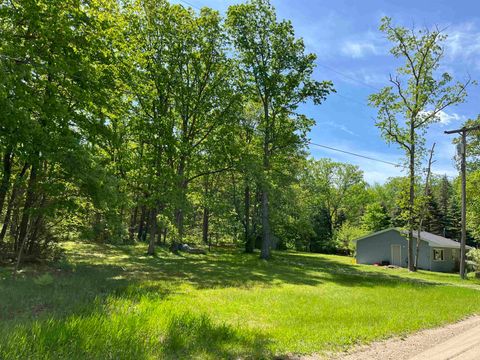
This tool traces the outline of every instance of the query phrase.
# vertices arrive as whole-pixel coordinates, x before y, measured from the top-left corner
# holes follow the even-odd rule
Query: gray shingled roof
[[[455,241],[451,239],[433,234],[428,232],[422,231],[420,235],[421,240],[428,242],[430,246],[434,247],[455,248],[460,248],[460,242]],[[414,237],[417,238],[417,234],[416,230],[414,233]],[[468,245],[467,248],[471,248]]]
[[[459,249],[460,247],[460,242],[444,237],[433,234],[428,232],[422,231],[420,234],[420,238],[428,243],[432,247],[454,248]],[[389,228],[377,232],[366,235],[360,238],[356,239],[356,241],[371,237],[371,236],[390,231],[397,231],[403,235],[407,235],[407,230],[402,230],[398,228]],[[414,237],[417,238],[417,231],[414,231]],[[467,245],[466,248],[470,249],[473,248]]]

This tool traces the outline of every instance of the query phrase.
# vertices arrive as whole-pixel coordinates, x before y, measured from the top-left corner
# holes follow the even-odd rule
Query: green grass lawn
[[[353,264],[352,258],[290,252],[276,253],[270,262],[260,261],[257,255],[248,255],[235,251],[219,251],[206,255],[175,255],[162,251],[154,258],[145,257],[145,245],[121,247],[66,243],[66,260],[53,266],[27,269],[16,281],[10,276],[11,269],[0,269],[0,359],[108,359],[207,358],[265,358],[294,353],[318,353],[343,350],[353,345],[455,321],[480,311],[480,283],[476,280],[460,281],[457,275],[422,272],[412,274],[403,269],[389,269]]]

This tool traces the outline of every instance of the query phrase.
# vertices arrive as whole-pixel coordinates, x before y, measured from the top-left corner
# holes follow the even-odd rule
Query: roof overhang
[[[456,242],[454,243],[456,244],[440,244],[428,239],[421,237],[420,236],[420,240],[427,242],[430,247],[442,248],[459,249],[460,249],[460,243]],[[371,233],[368,234],[353,241],[357,241],[355,242],[374,236],[391,231],[396,231],[400,234],[403,235],[407,235],[406,231],[398,228],[392,227],[393,228],[388,228],[383,230]],[[416,240],[418,238],[417,233],[415,230],[413,235]],[[466,244],[466,249],[471,249],[473,248],[467,245]],[[455,241],[450,239],[448,239],[453,242]]]

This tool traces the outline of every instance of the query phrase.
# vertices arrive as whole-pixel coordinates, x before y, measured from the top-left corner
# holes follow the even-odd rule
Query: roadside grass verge
[[[8,269],[0,269],[0,359],[118,359],[191,358],[206,359],[271,358],[278,355],[297,353],[309,354],[318,352],[343,350],[354,345],[455,321],[480,311],[480,286],[477,280],[460,281],[456,275],[421,272],[412,274],[402,269],[385,269],[353,264],[351,258],[290,252],[278,253],[269,262],[235,251],[216,251],[207,255],[174,255],[162,250],[153,258],[145,256],[145,246],[104,246],[89,244],[65,243],[67,254],[65,261],[43,268],[29,268],[16,280],[12,279]]]

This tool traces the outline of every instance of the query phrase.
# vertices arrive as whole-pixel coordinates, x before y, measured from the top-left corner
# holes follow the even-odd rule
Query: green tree
[[[262,139],[263,175],[260,183],[262,200],[262,222],[263,236],[261,257],[267,260],[270,256],[271,241],[269,196],[272,158],[282,149],[300,146],[305,142],[305,134],[313,122],[297,112],[298,105],[310,99],[316,104],[320,104],[333,88],[330,81],[319,82],[312,79],[314,67],[315,55],[305,53],[304,41],[295,38],[293,27],[289,21],[278,21],[274,9],[267,0],[253,0],[247,3],[232,6],[228,9],[227,24],[242,67],[245,85],[253,98],[261,102],[263,111],[259,126]]]
[[[408,161],[409,187],[408,212],[408,236],[409,240],[408,255],[408,266],[410,271],[414,271],[413,234],[415,225],[416,167],[420,163],[424,149],[424,133],[432,123],[438,122],[440,113],[449,106],[463,102],[466,96],[466,88],[470,84],[470,80],[465,83],[453,82],[452,76],[446,72],[438,76],[438,70],[445,51],[442,46],[447,37],[437,29],[431,30],[427,29],[413,30],[398,26],[393,26],[390,18],[384,17],[380,29],[394,45],[390,51],[395,58],[403,59],[405,63],[397,69],[395,76],[390,75],[390,81],[391,85],[384,88],[378,93],[370,96],[370,104],[378,109],[376,125],[387,142],[395,143],[404,151]]]
[[[312,207],[318,206],[327,210],[329,219],[331,226],[330,233],[333,233],[336,228],[340,227],[344,220],[348,220],[353,224],[359,224],[359,220],[368,199],[368,194],[366,188],[366,184],[363,178],[363,173],[358,167],[354,165],[336,162],[329,159],[321,159],[317,160],[310,160],[307,165],[307,174],[303,180],[308,191],[311,195]]]
[[[73,213],[81,200],[95,202],[99,207],[104,200],[98,191],[103,186],[106,194],[114,181],[96,160],[95,147],[99,140],[109,136],[106,124],[112,111],[109,93],[116,88],[113,54],[108,30],[114,22],[117,6],[114,1],[94,1],[87,4],[82,1],[53,2],[49,1],[6,1],[0,8],[0,73],[0,102],[2,106],[1,138],[3,158],[7,160],[0,192],[0,204],[2,208],[7,204],[2,228],[2,239],[6,234],[10,223],[9,238],[18,263],[24,254],[34,258],[43,254],[60,231],[55,231],[64,215]]]
[[[390,218],[388,214],[385,206],[379,203],[375,202],[367,205],[364,213],[362,217],[362,226],[365,230],[370,232],[374,232],[386,229],[390,226]]]
[[[476,170],[469,173],[467,177],[467,227],[469,231],[474,237],[478,241],[480,238],[480,170]]]
[[[369,231],[357,226],[351,225],[348,221],[343,223],[341,227],[335,232],[335,237],[336,247],[343,253],[350,254],[348,255],[354,254],[356,247],[356,240],[360,238],[365,235]]]
[[[453,199],[454,192],[453,185],[445,174],[441,177],[436,179],[434,176],[432,179],[432,194],[435,200],[438,205],[438,210],[440,213],[440,218],[442,229],[442,235],[446,235],[446,228],[448,225],[448,217],[449,209],[451,202],[455,200]]]
[[[425,200],[426,201],[425,208],[424,216],[423,225],[424,230],[433,233],[437,235],[444,236],[444,230],[443,215],[437,202],[436,198],[432,194],[431,190],[429,190]]]
[[[310,242],[310,251],[320,251],[335,252],[336,246],[333,237],[337,229],[341,227],[344,222],[349,222],[351,226],[360,226],[360,218],[368,201],[368,194],[362,171],[357,166],[336,162],[326,158],[317,160],[308,160],[304,176],[301,180],[306,192],[310,195],[307,202],[312,221],[314,234]]]
[[[155,219],[158,212],[167,209],[166,203],[173,204],[178,238],[172,238],[172,249],[176,250],[178,244],[184,237],[185,212],[193,209],[188,200],[188,187],[191,182],[211,174],[226,170],[230,166],[218,158],[227,152],[234,117],[239,100],[236,82],[236,68],[233,61],[227,56],[226,36],[219,13],[208,8],[203,8],[198,15],[192,10],[160,0],[134,2],[129,13],[129,35],[132,39],[130,61],[132,65],[128,67],[130,87],[135,95],[135,111],[137,122],[138,140],[143,146],[142,158],[145,165],[145,173],[140,175],[144,200],[147,209],[150,227],[150,241],[148,253],[153,254],[157,229]]]

